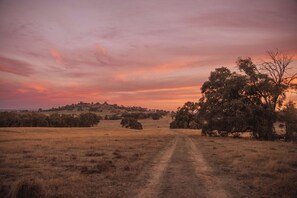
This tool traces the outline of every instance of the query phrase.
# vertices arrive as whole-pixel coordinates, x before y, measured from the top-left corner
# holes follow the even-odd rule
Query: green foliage
[[[170,124],[170,128],[193,128],[191,129],[199,128],[200,126],[199,121],[197,116],[198,110],[198,103],[190,102],[186,102],[183,107],[179,108],[178,109],[174,117],[175,118]]]
[[[285,139],[288,140],[297,140],[297,110],[292,101],[291,101],[285,106],[284,113],[284,118],[286,125],[286,132]]]
[[[141,123],[136,120],[138,119],[132,118],[127,117],[122,119],[120,125],[121,123],[122,127],[134,129],[139,129],[139,130],[143,129],[142,125]]]
[[[48,119],[49,125],[49,126],[56,127],[60,127],[64,126],[64,123],[62,119],[60,114],[56,113],[54,113],[50,115]],[[74,119],[74,116],[72,116],[70,117]]]
[[[12,112],[0,112],[0,126],[3,127],[19,127],[20,125],[19,118],[16,113]]]
[[[89,127],[99,123],[100,121],[100,119],[96,114],[92,113],[83,113],[79,115],[79,127]]]
[[[249,59],[238,59],[237,64],[239,69],[245,73],[247,78],[247,83],[243,90],[244,94],[246,98],[251,104],[253,116],[253,129],[254,137],[260,139],[271,140],[275,138],[275,132],[273,124],[276,120],[276,107],[281,106],[285,98],[285,92],[290,86],[284,82],[283,76],[279,76],[278,79],[274,79],[278,72],[279,71],[266,70],[268,74],[260,72],[258,67]],[[275,74],[271,72],[277,73]]]
[[[160,120],[158,119],[162,118],[162,114],[157,113],[153,113],[149,116],[154,120]]]
[[[281,107],[286,97],[286,92],[291,88],[297,88],[296,84],[293,79],[297,79],[297,73],[290,76],[288,72],[290,68],[288,66],[293,58],[284,54],[277,50],[268,52],[270,60],[262,63],[260,66],[255,65],[250,58],[244,59],[240,58],[236,61],[239,69],[243,74],[232,72],[226,67],[217,68],[210,75],[207,81],[201,87],[202,96],[197,106],[194,103],[188,102],[183,107],[178,109],[174,120],[170,125],[171,128],[194,128],[201,125],[203,134],[212,134],[215,129],[219,134],[234,133],[242,131],[252,130],[255,138],[266,140],[272,140],[276,138],[274,127],[274,123],[277,117],[276,108]],[[196,112],[190,112],[193,105]]]
[[[126,106],[114,104],[110,104],[106,102],[102,103],[96,102],[98,103],[94,103],[78,102],[80,103],[61,106],[56,108],[52,108],[47,110],[41,110],[44,112],[48,112],[67,111],[85,111],[96,112],[113,111],[117,110],[118,111],[137,112],[148,113],[154,113],[152,112],[160,113],[163,115],[169,113],[168,111],[160,110],[151,110],[146,108],[134,106]]]
[[[107,115],[103,118],[106,120],[120,120],[121,118],[121,116],[116,114],[112,114],[114,115]]]
[[[156,120],[157,120],[161,118],[165,115],[167,115],[168,112],[159,110],[159,111],[151,113],[145,113],[141,112],[135,113],[127,113],[127,112],[122,114],[122,117],[125,118],[143,119],[153,118],[151,119]]]
[[[141,112],[137,113],[131,113],[125,112],[127,113],[123,113],[122,116],[124,118],[128,118],[141,119],[145,119],[149,118],[149,115],[146,113]]]
[[[232,73],[228,68],[222,67],[217,69],[210,74],[209,80],[204,83],[201,88],[202,94],[203,95],[199,102],[200,109],[199,112],[199,116],[202,120],[203,125],[202,130],[203,133],[207,133],[213,130],[232,132],[241,131],[245,131],[249,127],[250,119],[248,119],[251,114],[248,102],[242,94],[244,88],[247,82],[246,77],[235,73],[235,72]]]
[[[100,117],[95,114],[91,113],[80,114],[79,116],[74,115],[70,114],[62,114],[54,113],[48,116],[45,115],[41,113],[25,113],[5,112],[1,112],[0,115],[0,127],[90,127],[99,123],[100,121]]]

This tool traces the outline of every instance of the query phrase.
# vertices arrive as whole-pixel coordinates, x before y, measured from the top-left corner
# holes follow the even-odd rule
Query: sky
[[[68,0],[0,0],[0,109],[18,109],[47,108],[81,102],[101,102],[116,103],[120,105],[135,106],[173,110],[182,105],[187,101],[198,101],[200,97],[200,87],[207,79],[211,71],[218,67],[225,66],[236,71],[235,62],[238,57],[252,57],[253,61],[257,63],[261,61],[267,51],[277,48],[292,55],[297,55],[297,0],[207,0],[149,0]],[[288,93],[288,99],[297,99],[296,93]],[[295,58],[291,66],[297,68]]]

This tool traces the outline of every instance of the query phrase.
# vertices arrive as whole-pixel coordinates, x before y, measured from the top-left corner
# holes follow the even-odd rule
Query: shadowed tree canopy
[[[292,62],[292,57],[285,54],[276,49],[275,51],[268,51],[269,60],[264,62],[259,66],[255,65],[250,58],[243,59],[241,58],[238,59],[237,64],[238,68],[245,73],[248,78],[248,85],[246,88],[247,94],[245,94],[254,100],[250,100],[259,103],[275,110],[277,106],[281,106],[283,102],[286,98],[286,92],[290,89],[296,89],[297,85],[294,81],[297,77],[297,73],[291,74],[289,73],[292,68],[288,66]]]
[[[143,127],[141,123],[137,121],[137,119],[130,117],[124,117],[121,121],[121,123],[120,123],[122,127],[141,130],[143,129]]]
[[[292,60],[292,56],[288,56],[277,49],[276,50],[267,52],[268,56],[268,61],[264,61],[261,65],[257,66],[252,61],[250,57],[245,59],[239,58],[237,62],[238,68],[245,73],[245,75],[247,78],[247,83],[243,90],[243,94],[252,106],[253,116],[253,126],[254,136],[260,139],[274,139],[274,129],[273,124],[276,120],[276,108],[281,107],[283,103],[286,98],[286,94],[289,89],[296,89],[296,84],[294,81],[297,77],[297,73],[290,74],[291,67],[289,67]]]
[[[186,102],[183,107],[179,108],[178,109],[175,116],[175,120],[170,123],[170,128],[199,128],[198,113],[198,103],[190,102]]]
[[[198,103],[187,102],[183,107],[178,109],[175,119],[171,124],[171,128],[189,128],[189,121],[196,120],[198,126],[202,126],[202,130],[205,134],[213,130],[232,132],[252,130],[254,137],[260,139],[271,140],[275,138],[275,133],[273,125],[276,120],[276,108],[282,107],[283,103],[286,98],[286,93],[291,89],[297,89],[296,81],[297,77],[297,73],[293,73],[289,66],[292,61],[292,57],[276,49],[277,50],[267,52],[269,58],[260,65],[254,64],[251,58],[238,58],[236,64],[241,73],[232,72],[226,67],[217,68],[210,75],[207,81],[201,87],[202,96]]]
[[[245,76],[234,73],[236,72],[231,72],[228,68],[222,67],[217,69],[210,74],[209,80],[204,83],[201,88],[202,96],[199,103],[200,108],[199,115],[202,119],[203,126],[202,128],[204,134],[212,130],[226,131],[231,132],[242,131],[247,129],[249,124],[249,120],[245,118],[250,117],[251,113],[249,103],[246,99],[243,94],[243,90],[247,82],[247,78]]]
[[[96,125],[100,122],[100,117],[95,114],[91,113],[86,113],[77,115],[73,114],[61,114],[55,113],[51,114],[48,116],[41,113],[31,112],[27,113],[7,112],[0,112],[0,127],[90,127]]]
[[[286,125],[286,130],[285,139],[288,140],[297,140],[297,110],[295,107],[294,103],[291,100],[285,107],[283,110],[284,114],[284,116],[283,120],[285,121]]]

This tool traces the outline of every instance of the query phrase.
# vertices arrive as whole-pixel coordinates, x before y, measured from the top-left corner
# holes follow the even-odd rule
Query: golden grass
[[[9,193],[8,197],[15,198],[42,198],[46,197],[46,193],[42,182],[38,179],[31,177],[27,177],[29,178],[23,178],[20,180],[19,180],[14,184],[12,186]]]
[[[198,149],[202,151],[206,159],[213,168],[218,176],[224,181],[226,190],[227,189],[236,196],[240,195],[250,197],[296,197],[297,193],[297,143],[275,142],[250,140],[244,139],[222,138],[221,137],[215,138],[192,135],[195,140]]]
[[[141,187],[143,183],[139,184],[139,176],[157,154],[161,150],[174,138],[173,133],[168,129],[170,117],[155,121],[148,119],[139,121],[144,125],[144,130],[137,130],[127,129],[120,126],[120,121],[101,121],[97,127],[87,128],[0,128],[0,197],[4,197],[14,190],[16,185],[28,178],[36,178],[40,180],[47,196],[52,197],[124,197],[129,190]],[[242,139],[201,137],[198,130],[174,130],[178,133],[186,134],[193,138],[198,148],[203,154],[207,162],[213,169],[224,185],[225,189],[235,196],[260,197],[294,197],[297,193],[297,145],[293,143],[256,141],[248,139]]]
[[[145,166],[156,154],[160,149],[164,147],[173,136],[165,128],[148,128],[141,131],[122,128],[119,123],[121,121],[102,121],[98,127],[88,128],[0,128],[0,149],[1,153],[0,158],[0,197],[4,197],[9,193],[16,182],[23,178],[32,177],[40,178],[43,182],[48,197],[117,197],[122,195],[126,190],[132,186],[135,179]],[[152,125],[150,120],[146,120],[143,125]]]

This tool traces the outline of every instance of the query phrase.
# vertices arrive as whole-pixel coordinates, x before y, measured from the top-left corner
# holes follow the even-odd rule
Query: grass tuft
[[[9,197],[14,198],[42,198],[46,197],[46,195],[43,183],[40,180],[32,178],[22,178],[14,184],[11,188]]]

